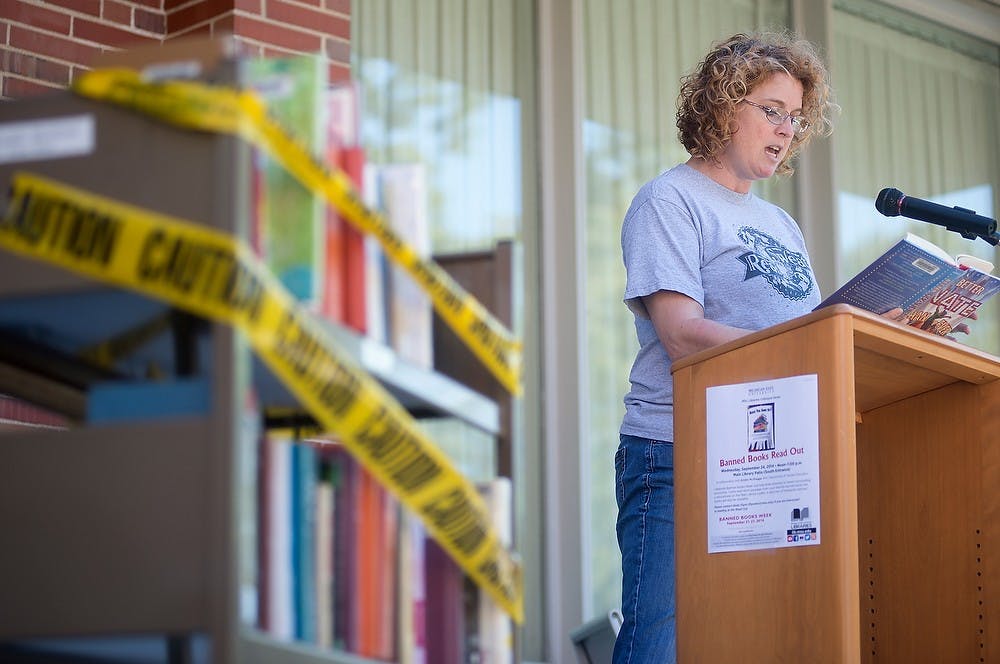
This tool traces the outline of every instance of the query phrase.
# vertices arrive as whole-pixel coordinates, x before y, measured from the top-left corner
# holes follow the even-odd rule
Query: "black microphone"
[[[897,189],[885,188],[879,193],[874,207],[885,216],[895,216],[902,215],[910,218],[943,226],[969,239],[980,237],[996,246],[999,239],[996,235],[997,224],[996,220],[979,215],[974,211],[959,207],[949,207],[928,201],[907,196]]]

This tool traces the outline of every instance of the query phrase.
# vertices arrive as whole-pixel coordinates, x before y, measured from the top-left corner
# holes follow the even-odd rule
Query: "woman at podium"
[[[624,301],[633,313],[640,348],[633,363],[615,460],[618,538],[623,560],[622,611],[624,618],[614,649],[615,664],[675,662],[673,482],[673,398],[671,361],[809,312],[821,301],[800,228],[787,212],[750,192],[753,181],[792,173],[791,160],[817,135],[830,134],[833,105],[826,69],[812,45],[790,34],[738,34],[715,44],[697,67],[682,79],[676,119],[680,139],[690,158],[647,182],[636,194],[624,218],[621,237],[626,276]]]

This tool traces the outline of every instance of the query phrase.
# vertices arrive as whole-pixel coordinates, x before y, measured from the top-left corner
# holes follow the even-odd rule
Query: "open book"
[[[959,255],[957,261],[936,245],[909,232],[874,262],[821,303],[818,308],[840,303],[846,303],[880,314],[897,307],[902,309],[909,325],[942,335],[950,334],[966,318],[975,318],[981,304],[1000,291],[1000,278],[990,274],[993,267],[987,260]]]

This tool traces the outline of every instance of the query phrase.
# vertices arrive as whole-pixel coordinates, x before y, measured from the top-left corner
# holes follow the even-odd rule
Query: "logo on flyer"
[[[790,514],[790,524],[786,532],[786,540],[791,543],[806,542],[814,542],[818,541],[817,529],[810,521],[809,507],[805,506],[800,508],[794,508]]]

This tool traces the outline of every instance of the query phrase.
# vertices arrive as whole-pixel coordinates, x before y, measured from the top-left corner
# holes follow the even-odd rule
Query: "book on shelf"
[[[322,448],[322,454],[329,464],[334,495],[332,556],[333,584],[332,606],[333,644],[336,649],[354,652],[357,648],[356,635],[358,631],[354,599],[358,591],[356,546],[353,532],[357,507],[357,485],[360,467],[347,450],[338,444],[330,444]]]
[[[6,395],[0,395],[0,431],[10,429],[39,428],[51,428],[60,429],[67,428],[70,423],[69,419],[62,415],[18,398]]]
[[[254,156],[254,167],[262,172],[254,185],[255,225],[251,232],[263,261],[296,298],[310,306],[321,307],[325,256],[325,203],[304,186],[278,162],[257,150]],[[256,91],[267,104],[268,111],[314,155],[322,155],[326,148],[326,108],[324,102],[328,71],[323,59],[316,55],[309,54],[284,57],[252,59],[245,62],[241,74],[245,84]]]
[[[295,623],[295,639],[313,643],[318,642],[317,628],[317,598],[316,569],[317,507],[316,503],[319,480],[317,452],[312,445],[297,441],[291,444],[292,455],[291,482],[291,528],[293,592]]]
[[[428,535],[421,521],[407,509],[400,510],[399,531],[398,582],[399,592],[397,609],[398,643],[397,659],[399,664],[427,664],[426,593],[426,576],[425,549]]]
[[[982,259],[963,255],[953,257],[936,245],[912,233],[908,233],[867,267],[818,305],[817,309],[843,302],[881,315],[898,307],[902,310],[901,319],[911,326],[940,335],[949,335],[955,332],[970,332],[965,320],[977,318],[980,306],[1000,290],[1000,279],[991,274],[994,265]]]
[[[363,238],[364,301],[365,307],[362,312],[365,316],[366,337],[382,344],[388,344],[391,325],[389,318],[388,296],[390,263],[379,241],[374,237],[368,235]],[[383,203],[379,183],[379,166],[367,162],[363,169],[363,183],[362,193],[365,204],[372,209],[379,210],[383,208]]]
[[[316,644],[321,648],[328,649],[333,646],[334,624],[333,604],[335,588],[334,565],[334,545],[336,534],[334,527],[335,497],[333,468],[320,448],[317,452],[318,477],[315,493],[315,523],[314,560],[315,596]]]
[[[386,660],[395,659],[395,626],[396,566],[399,504],[372,474],[358,464],[357,498],[353,536],[355,544],[357,591],[352,598],[353,611],[356,615],[356,648],[351,650],[364,657]]]
[[[479,661],[482,664],[514,664],[513,622],[511,618],[488,593],[479,591],[477,601]],[[477,483],[477,489],[484,499],[501,544],[509,549],[513,543],[513,496],[511,479],[506,477],[497,477],[489,481]]]
[[[475,630],[474,622],[475,614],[469,611],[470,599],[467,595],[470,590],[463,571],[444,549],[434,539],[426,538],[425,543],[425,563],[426,597],[425,603],[426,661],[438,664],[463,664],[468,661],[469,637]]]
[[[238,457],[238,478],[239,502],[238,511],[239,613],[241,621],[247,624],[258,624],[260,620],[259,612],[260,562],[259,532],[260,522],[257,511],[260,497],[258,482],[262,452],[264,448],[262,439],[264,434],[258,394],[252,386],[248,386],[243,396],[244,406],[239,413],[237,433]]]
[[[423,260],[430,257],[431,241],[428,214],[428,193],[426,167],[419,163],[392,163],[378,166],[378,184],[381,206],[391,227]],[[433,310],[431,300],[406,270],[393,264],[388,274],[388,342],[400,357],[420,367],[430,369],[433,365]]]
[[[326,258],[322,311],[323,315],[330,320],[341,322],[358,332],[365,333],[367,329],[367,304],[365,235],[348,222],[331,206],[327,206],[325,215],[326,233],[325,244]],[[326,93],[325,101],[327,112],[326,142],[327,160],[330,167],[343,170],[363,197],[365,190],[364,174],[365,164],[365,153],[360,143],[360,115],[359,86],[355,80],[333,85]]]
[[[260,436],[258,472],[258,552],[256,625],[281,640],[300,641],[352,653],[368,659],[411,664],[479,661],[485,664],[513,663],[513,626],[510,618],[427,533],[419,519],[402,508],[398,501],[338,443],[327,441],[302,441],[283,431]],[[513,530],[511,485],[507,477],[476,482],[504,545],[510,546]]]
[[[261,451],[258,472],[258,492],[260,503],[258,510],[259,571],[258,576],[258,626],[280,640],[294,638],[295,622],[293,594],[292,499],[292,447],[289,438],[271,434],[261,436]]]

